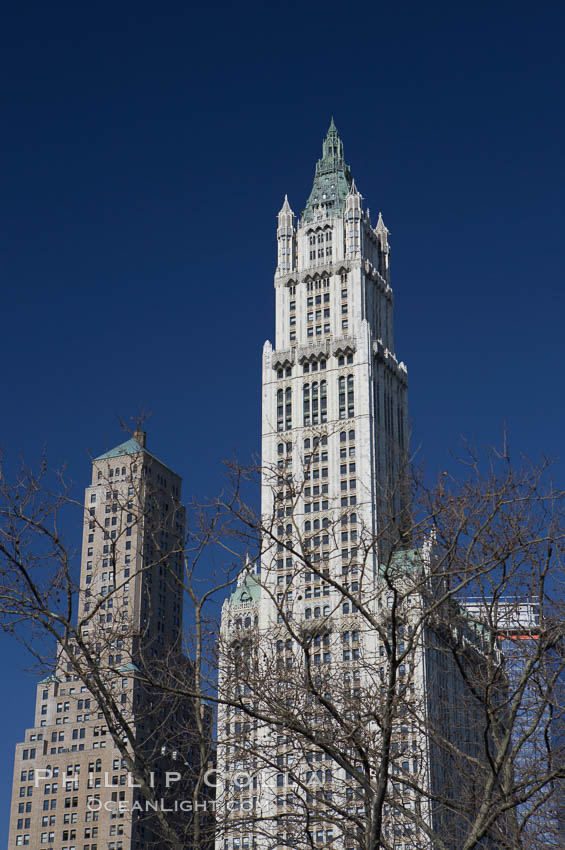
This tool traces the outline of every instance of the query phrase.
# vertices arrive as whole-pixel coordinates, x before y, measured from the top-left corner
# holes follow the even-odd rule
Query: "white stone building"
[[[223,606],[219,695],[260,708],[279,698],[281,704],[305,670],[296,648],[304,635],[310,635],[313,679],[339,703],[343,691],[343,716],[348,718],[348,699],[363,696],[366,730],[378,749],[379,723],[369,704],[381,700],[388,667],[384,642],[391,605],[403,617],[396,634],[398,682],[410,707],[410,720],[397,717],[393,727],[394,757],[390,769],[390,786],[398,786],[404,814],[389,805],[385,830],[393,850],[431,847],[431,840],[415,825],[417,818],[431,830],[452,830],[454,849],[460,837],[459,826],[433,807],[428,797],[411,792],[410,783],[453,799],[457,781],[425,735],[426,723],[436,723],[438,732],[469,739],[471,719],[459,728],[454,713],[463,702],[457,671],[443,648],[450,631],[423,628],[416,641],[413,637],[426,589],[426,551],[396,552],[387,566],[404,514],[403,466],[408,451],[407,368],[395,355],[393,335],[393,296],[390,284],[388,231],[379,212],[375,226],[343,158],[343,146],[332,119],[316,169],[313,188],[298,222],[286,197],[278,215],[277,244],[275,346],[266,341],[263,351],[262,404],[262,551],[257,563],[245,566],[236,590]],[[217,850],[271,850],[286,847],[365,847],[339,816],[312,819],[310,806],[322,797],[335,803],[363,829],[366,813],[344,765],[317,750],[307,751],[286,733],[234,706],[220,709],[218,759],[219,778]],[[382,573],[392,566],[400,595],[393,601]],[[246,657],[257,674],[255,685],[239,677]],[[362,605],[382,626],[370,629],[358,609]],[[401,656],[407,640],[413,641],[411,655]],[[240,772],[251,774],[248,785],[237,780]]]
[[[393,351],[393,296],[390,284],[388,231],[380,214],[374,226],[343,158],[343,146],[332,120],[316,170],[313,189],[298,223],[286,198],[277,219],[278,262],[275,277],[276,309],[275,346],[266,341],[263,352],[262,409],[262,517],[274,536],[266,535],[258,577],[247,576],[223,609],[223,634],[227,645],[239,629],[250,629],[270,640],[283,620],[321,622],[330,627],[320,639],[320,658],[358,656],[360,649],[374,657],[378,649],[374,636],[359,635],[355,627],[355,606],[351,598],[340,599],[325,577],[335,577],[349,586],[353,595],[365,592],[372,598],[378,569],[378,547],[365,548],[361,565],[357,550],[401,514],[400,470],[408,442],[407,405],[407,369]],[[273,821],[269,841],[269,827],[260,828],[261,838],[244,828],[218,837],[217,850],[277,845],[278,828]],[[275,819],[281,770],[255,772],[251,793],[267,818],[270,805]],[[219,745],[218,764],[220,776],[233,777],[234,770],[257,769],[257,759],[234,757],[234,747]],[[273,730],[255,722],[247,732],[257,748],[270,748]],[[319,566],[318,574],[301,570],[291,550],[298,543],[310,548],[308,557]],[[220,711],[219,729],[233,729],[234,720],[228,711]],[[337,841],[337,831],[326,826],[317,838]],[[220,672],[220,691],[228,689],[227,660]],[[344,635],[351,633],[351,649],[342,649]],[[356,686],[359,669],[351,669],[352,682]],[[387,518],[381,522],[380,509]]]

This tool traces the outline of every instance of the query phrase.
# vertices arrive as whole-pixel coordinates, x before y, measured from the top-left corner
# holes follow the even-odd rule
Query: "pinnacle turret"
[[[378,219],[377,223],[375,227],[375,231],[378,233],[383,233],[388,234],[389,232],[384,223],[381,212],[379,212]]]
[[[294,221],[294,214],[290,206],[287,195],[285,194],[283,205],[277,216],[278,220],[277,232],[278,254],[277,272],[281,274],[286,274],[295,268],[296,248]]]
[[[348,195],[360,196],[360,194],[356,186],[354,179],[353,178],[349,191]]]
[[[294,214],[291,208],[289,203],[287,194],[285,194],[283,205],[281,209],[278,214],[279,218],[281,215],[288,214],[294,217]]]

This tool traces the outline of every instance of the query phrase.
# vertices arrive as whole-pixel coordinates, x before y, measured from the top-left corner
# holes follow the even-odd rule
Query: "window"
[[[339,418],[342,419],[346,418],[346,380],[344,376],[340,376],[338,380],[338,392],[339,414]]]
[[[285,430],[290,430],[292,426],[292,392],[289,386],[285,391]]]
[[[316,424],[327,422],[327,382],[324,380],[319,382],[315,381],[310,384],[306,383],[303,387],[303,421],[304,425]]]
[[[352,418],[354,415],[354,380],[353,375],[348,375],[346,380],[343,376],[339,378],[339,417],[344,419],[347,414],[347,418]],[[347,385],[347,396],[345,396],[345,389]]]
[[[281,388],[277,392],[277,431],[290,430],[292,426],[292,392],[290,387],[287,387],[284,392]]]
[[[306,382],[303,386],[303,425],[310,425],[310,384]]]

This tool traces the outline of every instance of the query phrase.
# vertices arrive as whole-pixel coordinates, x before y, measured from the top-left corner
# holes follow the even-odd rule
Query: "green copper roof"
[[[130,672],[138,672],[138,667],[133,663],[131,662],[117,669],[119,673]]]
[[[253,575],[248,574],[230,597],[230,605],[236,605],[251,602],[259,601],[261,594],[261,587]]]
[[[349,167],[345,164],[343,154],[343,145],[332,118],[330,126],[323,144],[322,153],[322,158],[317,161],[313,187],[302,215],[302,220],[306,222],[314,220],[317,207],[321,205],[328,210],[330,215],[341,215],[344,209],[346,197],[350,188],[352,179]]]
[[[143,453],[157,461],[169,469],[166,464],[150,452],[144,447],[134,438],[131,438],[125,442],[93,459],[96,461],[120,457],[126,455],[135,455]]]
[[[127,441],[117,446],[111,450],[95,458],[95,460],[99,460],[113,458],[128,455],[137,454],[146,450],[133,438],[132,438]]]
[[[388,565],[381,564],[379,568],[379,574],[383,575],[388,572],[389,575],[393,574],[397,574],[401,575],[422,569],[423,565],[422,555],[419,549],[409,549],[400,551],[394,553]]]
[[[59,681],[55,674],[50,674],[38,682],[39,685],[41,685]]]

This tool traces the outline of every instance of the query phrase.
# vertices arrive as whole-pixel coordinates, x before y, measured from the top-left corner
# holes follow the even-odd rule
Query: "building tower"
[[[145,432],[136,431],[134,437],[92,461],[92,483],[86,488],[77,629],[96,662],[97,673],[111,690],[118,709],[126,716],[140,752],[152,759],[162,740],[153,735],[162,718],[147,710],[147,694],[136,676],[147,664],[171,663],[186,664],[179,652],[183,607],[181,584],[173,579],[183,573],[184,514],[180,505],[181,479],[146,449]],[[72,658],[74,647],[72,641],[67,648],[58,647],[56,669],[38,684],[34,722],[16,748],[10,823],[9,847],[28,846],[34,850],[127,850],[152,844],[152,821],[131,815],[136,792],[128,777],[131,771],[114,742],[104,713],[89,689],[88,681],[81,681]],[[176,713],[179,731],[189,718],[185,708]]]
[[[231,659],[244,645],[238,636],[247,629],[261,632],[264,642],[282,622],[324,621],[319,658],[336,657],[335,641],[346,636],[363,643],[354,626],[343,626],[356,609],[348,599],[338,604],[334,587],[298,567],[292,553],[298,537],[323,576],[338,577],[355,591],[361,575],[356,552],[361,540],[380,540],[366,555],[362,572],[374,587],[387,537],[398,530],[403,508],[402,470],[408,443],[407,400],[407,367],[395,355],[393,333],[393,299],[389,270],[389,233],[380,213],[374,225],[344,158],[343,145],[332,118],[316,167],[313,186],[301,216],[297,222],[286,195],[278,216],[277,241],[275,344],[264,343],[262,367],[262,521],[266,529],[260,566],[241,577],[238,588],[224,605],[221,629],[227,646],[225,662],[220,666],[220,695],[233,687]],[[263,819],[272,818],[275,825],[287,782],[286,773],[264,770],[253,778],[253,806],[260,799]],[[242,826],[218,836],[216,850],[256,847],[273,848],[291,842],[273,825],[271,838],[263,822],[260,836]],[[234,769],[255,767],[258,760],[241,758],[242,749],[226,740],[218,749],[219,774],[224,777],[227,808]],[[267,752],[276,733],[270,728],[252,723],[248,750]],[[239,732],[242,719],[221,709],[219,728]],[[350,847],[333,830],[319,832],[332,847]],[[272,762],[279,765],[291,755],[274,753]],[[282,637],[272,646],[287,644]],[[350,651],[357,657],[359,643]],[[236,793],[236,813],[241,810]]]
[[[388,231],[380,213],[375,226],[344,160],[343,146],[332,119],[316,169],[312,191],[297,226],[287,196],[278,217],[278,263],[275,276],[276,314],[275,348],[266,341],[263,353],[262,463],[266,471],[262,496],[262,516],[289,514],[289,507],[273,503],[279,497],[268,470],[280,468],[281,453],[285,459],[285,468],[298,477],[318,435],[327,449],[319,474],[312,469],[312,486],[305,486],[299,510],[320,520],[329,509],[354,507],[367,529],[377,533],[379,506],[391,505],[393,513],[400,516],[402,495],[399,476],[407,446],[407,369],[394,353],[393,324],[393,296],[390,284]]]

